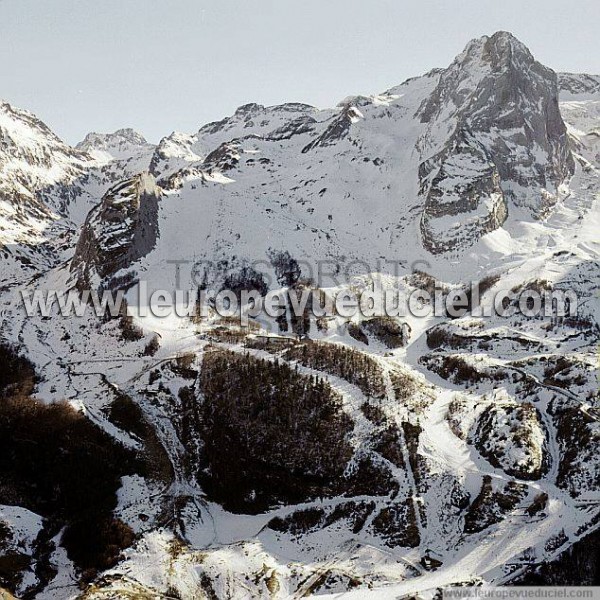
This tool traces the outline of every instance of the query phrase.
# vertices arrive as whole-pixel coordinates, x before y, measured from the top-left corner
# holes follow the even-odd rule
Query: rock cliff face
[[[560,185],[573,173],[574,165],[568,144],[566,129],[559,110],[556,74],[536,61],[525,46],[508,33],[500,32],[490,37],[474,40],[442,75],[436,89],[420,108],[418,115],[428,128],[419,141],[424,160],[419,168],[420,192],[426,199],[421,223],[424,245],[435,254],[461,246],[502,225],[512,207],[522,207],[538,218],[544,218],[558,200]]]
[[[469,244],[483,235],[502,226],[508,215],[508,208],[502,188],[499,172],[488,150],[471,132],[463,129],[453,135],[446,148],[432,158],[422,163],[419,171],[422,183],[421,191],[425,196],[425,202],[421,220],[422,241],[425,248],[436,254],[456,249]]]
[[[112,289],[131,286],[135,276],[130,269],[132,263],[147,255],[154,247],[159,236],[158,223],[158,205],[160,194],[153,177],[147,173],[142,173],[134,178],[121,182],[110,189],[104,196],[100,204],[91,211],[83,227],[71,266],[71,271],[75,273],[77,278],[77,286],[81,289],[97,284],[101,287]]]

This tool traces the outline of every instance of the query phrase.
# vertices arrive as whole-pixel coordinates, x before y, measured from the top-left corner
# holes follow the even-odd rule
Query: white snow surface
[[[174,467],[172,480],[165,483],[134,476],[123,478],[116,514],[136,532],[138,539],[108,576],[110,581],[91,598],[150,592],[159,596],[175,588],[182,598],[196,598],[203,581],[209,579],[218,598],[299,597],[303,594],[352,599],[434,594],[437,588],[466,582],[507,583],[532,563],[551,559],[599,527],[600,493],[592,479],[598,471],[598,455],[582,455],[569,488],[558,481],[562,449],[550,407],[562,403],[587,413],[598,406],[593,371],[597,364],[595,340],[564,324],[548,330],[544,320],[405,318],[413,331],[407,347],[391,350],[375,343],[367,347],[349,336],[342,321],[337,332],[327,337],[311,327],[311,336],[366,351],[380,363],[388,386],[382,409],[390,423],[410,422],[422,428],[417,448],[427,472],[427,490],[420,489],[412,468],[391,468],[402,498],[408,498],[416,508],[420,542],[418,548],[390,547],[372,528],[373,515],[358,534],[339,522],[297,538],[266,527],[270,520],[307,508],[329,509],[348,499],[340,497],[275,508],[260,515],[234,515],[211,501],[181,467],[185,449],[173,424],[175,416],[148,373],[192,351],[199,366],[209,341],[195,323],[174,316],[162,319],[131,312],[146,337],[136,342],[123,341],[116,321],[101,326],[91,313],[80,319],[28,317],[22,311],[20,291],[69,289],[73,282],[69,269],[81,225],[89,211],[115,182],[151,169],[163,190],[158,217],[160,236],[154,249],[131,267],[153,289],[175,290],[177,275],[172,260],[204,261],[215,281],[258,259],[274,287],[279,287],[267,256],[273,251],[287,251],[305,266],[326,260],[351,266],[347,275],[321,284],[333,292],[378,275],[389,284],[412,290],[407,278],[416,267],[452,287],[497,274],[495,289],[510,289],[536,280],[573,288],[581,295],[583,316],[599,324],[600,182],[600,99],[563,92],[561,107],[573,144],[577,168],[552,213],[541,221],[514,206],[504,224],[468,247],[434,257],[421,246],[418,169],[424,148],[431,155],[448,133],[428,130],[414,115],[439,81],[440,71],[433,71],[374,97],[350,96],[333,109],[321,110],[303,104],[241,107],[234,115],[190,134],[173,133],[154,147],[130,129],[107,135],[91,134],[73,151],[25,112],[0,104],[0,133],[20,150],[0,152],[0,284],[0,336],[25,351],[42,375],[35,396],[46,403],[65,399],[126,446],[137,448],[140,441],[111,424],[105,413],[115,388],[134,398],[152,424]],[[533,402],[542,415],[535,443],[549,451],[549,470],[538,480],[518,481],[502,469],[524,458],[509,440],[506,462],[493,467],[469,440],[468,432],[485,406],[495,402]],[[454,489],[463,490],[473,502],[487,476],[497,491],[513,480],[525,489],[517,505],[481,533],[464,533],[465,513],[447,502]],[[477,369],[502,368],[528,377],[535,390],[529,396],[511,379],[474,385],[453,383],[427,367],[422,358],[446,353],[462,356]],[[351,442],[356,452],[373,452],[370,437],[376,428],[359,409],[367,399],[359,388],[331,375],[320,373],[343,398],[343,408],[355,423]],[[458,335],[495,336],[488,350],[441,349],[438,353],[427,347],[427,330],[441,324]],[[61,599],[79,596],[74,568],[59,543],[52,560],[60,573],[40,597]],[[568,356],[588,382],[570,390],[546,381],[541,357]],[[0,515],[27,550],[42,526],[41,518],[22,508],[1,506]],[[409,402],[398,402],[390,391],[390,373],[401,372],[419,382],[422,390]],[[186,498],[179,529],[160,526],[165,499]],[[463,401],[461,435],[450,425],[449,409],[458,396]],[[533,519],[525,511],[539,494],[548,494],[547,508]],[[41,201],[39,192],[57,185],[74,186],[68,199],[53,191],[48,202]],[[175,375],[163,382],[174,398],[187,381]],[[157,334],[161,345],[156,356],[144,356],[144,345]],[[430,555],[442,563],[437,570],[427,571],[420,561]],[[188,265],[181,269],[180,290],[192,286]],[[390,503],[389,497],[369,498],[379,511]],[[450,218],[435,223],[442,230],[456,225]],[[592,436],[600,436],[598,421],[589,420]],[[221,344],[237,353],[245,351],[241,345]],[[137,290],[135,285],[127,294],[133,305]],[[411,465],[405,439],[404,462]],[[253,351],[258,356],[274,360],[268,353]],[[565,540],[554,546],[559,531]],[[479,77],[478,64],[469,76]],[[275,327],[267,318],[260,325]]]

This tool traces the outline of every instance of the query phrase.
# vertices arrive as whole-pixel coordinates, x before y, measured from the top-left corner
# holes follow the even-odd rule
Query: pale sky
[[[0,0],[0,98],[34,112],[69,143],[76,143],[90,130],[105,132],[132,126],[154,142],[174,130],[194,132],[203,124],[232,113],[241,103],[256,102],[267,105],[300,100],[321,107],[333,106],[350,94],[376,94],[411,77],[449,64],[470,39],[502,30],[509,30],[528,46],[537,59],[554,69],[600,74],[600,2],[596,0],[416,0],[213,0]]]

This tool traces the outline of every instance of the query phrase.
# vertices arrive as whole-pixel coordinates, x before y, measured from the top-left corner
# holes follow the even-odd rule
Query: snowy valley
[[[174,132],[155,145],[133,130],[90,134],[74,148],[64,143],[31,113],[0,102],[0,535],[0,586],[18,598],[129,598],[234,599],[431,597],[449,585],[590,584],[598,579],[597,555],[600,515],[598,354],[600,331],[600,76],[557,73],[537,62],[525,46],[507,32],[471,41],[447,69],[436,69],[373,96],[349,96],[329,110],[298,103],[267,107],[249,103],[228,117],[189,133]],[[328,292],[369,287],[373,282],[406,295],[436,287],[448,294],[478,282],[480,308],[491,307],[495,290],[564,290],[578,295],[577,316],[442,316],[362,319],[260,316],[244,326],[211,310],[207,316],[157,318],[135,308],[142,284],[154,291],[197,288],[295,292],[308,287]],[[131,310],[115,318],[86,315],[64,319],[56,305],[48,316],[25,314],[23,293],[83,290],[123,291]]]

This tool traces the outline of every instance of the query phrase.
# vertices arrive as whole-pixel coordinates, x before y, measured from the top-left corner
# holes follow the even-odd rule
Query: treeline
[[[10,389],[11,393],[16,393],[17,386],[21,392],[26,394],[31,392],[36,381],[34,365],[26,358],[19,354],[18,350],[14,347],[8,344],[0,343],[0,399]]]
[[[95,576],[96,572],[113,566],[118,559],[121,549],[131,544],[134,538],[132,530],[112,515],[117,502],[117,493],[124,475],[143,472],[142,465],[135,454],[117,443],[106,433],[66,403],[45,404],[31,397],[35,375],[33,365],[9,346],[0,344],[3,369],[0,375],[0,504],[21,506],[45,517],[48,541],[63,529],[62,543],[71,559],[89,579]]]
[[[305,376],[286,364],[268,361],[227,351],[213,351],[205,354],[201,374],[201,389],[204,400],[201,408],[200,433],[203,440],[203,468],[199,476],[206,491],[229,510],[241,512],[258,512],[280,502],[297,502],[334,492],[340,486],[345,466],[353,453],[348,438],[353,426],[351,419],[341,410],[341,398],[322,378]]]
[[[307,342],[293,346],[284,353],[285,359],[296,361],[307,367],[340,377],[359,387],[364,394],[376,398],[385,398],[385,386],[381,367],[377,361],[370,356],[352,348],[327,343],[312,341]]]
[[[482,487],[478,495],[469,507],[464,519],[464,532],[468,534],[480,532],[497,523],[501,522],[505,515],[513,511],[527,495],[527,485],[510,480],[502,489],[495,489],[490,475],[484,475]]]

